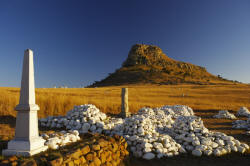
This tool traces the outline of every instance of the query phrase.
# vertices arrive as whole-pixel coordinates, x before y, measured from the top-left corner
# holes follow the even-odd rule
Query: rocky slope
[[[202,67],[188,63],[177,61],[168,57],[159,47],[153,45],[135,44],[131,49],[128,55],[128,58],[123,62],[122,67],[111,74],[106,78],[100,81],[96,81],[91,87],[102,86],[122,85],[133,84],[178,84],[182,83],[199,84],[219,84],[232,83],[232,82],[219,77],[213,75],[206,71],[205,67]]]

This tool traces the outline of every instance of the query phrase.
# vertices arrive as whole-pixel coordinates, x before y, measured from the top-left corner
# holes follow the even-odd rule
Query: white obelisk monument
[[[6,156],[16,155],[27,156],[31,156],[47,149],[47,146],[44,145],[45,140],[39,137],[38,128],[38,122],[37,111],[39,110],[39,106],[35,104],[35,86],[34,75],[33,54],[33,50],[27,49],[24,54],[23,65],[22,78],[21,85],[20,100],[18,104],[15,109],[17,112],[16,122],[15,135],[14,139],[8,142],[8,149],[3,150],[2,154]]]

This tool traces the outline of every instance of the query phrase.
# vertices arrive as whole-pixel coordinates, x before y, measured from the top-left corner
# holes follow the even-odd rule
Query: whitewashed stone
[[[214,152],[211,150],[205,150],[204,153],[205,155],[209,156]]]
[[[193,146],[197,146],[200,145],[200,141],[198,140],[194,140],[196,141],[192,141]]]
[[[249,145],[248,145],[244,143],[242,143],[241,146],[248,150],[250,148]]]
[[[150,160],[154,158],[155,158],[155,154],[148,152],[150,153],[147,153],[143,155],[143,159]]]
[[[135,151],[133,154],[134,156],[138,158],[142,157],[143,153],[140,151]]]
[[[237,146],[238,152],[243,153],[247,150],[245,148],[241,146]]]
[[[235,152],[238,152],[238,148],[235,146],[230,146],[231,150]]]
[[[230,113],[226,110],[223,110],[219,111],[217,115],[214,115],[214,118],[223,119],[236,119],[235,115]]]
[[[179,116],[190,116],[194,115],[194,113],[192,109],[190,107],[182,105],[178,105],[172,106],[167,105],[165,106],[164,106],[160,108],[155,108],[158,109],[163,110],[167,115],[171,115],[172,117],[177,118]]]
[[[96,126],[94,125],[93,124],[90,128],[90,132],[91,130],[92,132],[96,130]]]
[[[212,143],[212,148],[217,148],[219,145],[215,142]]]
[[[248,120],[237,120],[232,123],[234,125],[231,127],[238,129],[243,129],[250,130],[250,118],[246,119]]]
[[[53,149],[58,149],[58,148],[66,145],[70,143],[75,142],[79,140],[80,140],[79,133],[77,130],[72,130],[74,131],[69,131],[69,133],[65,132],[67,131],[62,131],[59,133],[54,133],[49,135],[49,137],[45,143],[48,147],[48,148]],[[42,136],[47,138],[48,136],[47,134],[43,134]]]
[[[192,155],[200,157],[202,155],[202,151],[196,149],[192,151]]]
[[[145,147],[147,148],[144,148],[144,152],[147,153],[152,151],[153,150],[149,147]]]
[[[79,136],[79,132],[76,130],[74,130],[70,132],[72,133],[72,134],[76,136]]]
[[[238,110],[237,115],[237,116],[241,116],[250,117],[250,113],[248,109],[246,107],[242,107]]]
[[[162,153],[158,153],[157,156],[158,159],[162,158],[163,156],[164,158],[164,154]]]
[[[185,149],[186,148],[181,147],[179,151],[182,153],[187,153]]]
[[[193,146],[189,145],[187,145],[186,148],[188,151],[191,151],[195,148]]]
[[[215,149],[213,152],[214,155],[217,156],[221,156],[222,154],[220,150],[219,149]]]

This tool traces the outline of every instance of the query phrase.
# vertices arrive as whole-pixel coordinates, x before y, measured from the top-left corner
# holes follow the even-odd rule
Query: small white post
[[[35,86],[34,75],[33,54],[33,50],[27,49],[24,54],[23,65],[22,76],[20,96],[20,100],[18,104],[15,109],[17,112],[16,122],[15,135],[14,139],[8,142],[8,148],[1,153],[5,156],[17,155],[26,156],[31,156],[47,149],[47,146],[44,145],[45,140],[39,137],[38,126],[38,122],[37,111],[39,110],[39,106],[35,104]]]

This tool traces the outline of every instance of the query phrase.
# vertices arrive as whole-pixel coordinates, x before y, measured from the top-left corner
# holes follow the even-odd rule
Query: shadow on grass
[[[9,141],[0,139],[0,155],[2,155],[2,151],[3,149],[7,149],[7,146],[8,142]]]
[[[14,116],[8,115],[1,115],[0,118],[0,124],[7,124],[11,127],[13,127],[11,128],[15,127],[16,119]]]
[[[208,110],[194,110],[194,113],[196,114],[199,113],[197,114],[203,113],[207,113],[214,114],[218,113],[219,110],[215,110],[212,109]]]
[[[194,110],[194,114],[197,116],[201,117],[203,119],[214,119],[214,117],[212,117],[218,113],[218,110]]]
[[[220,157],[210,156],[195,157],[191,155],[182,155],[169,158],[157,159],[147,161],[142,159],[139,159],[132,157],[127,161],[126,165],[131,166],[180,166],[229,166],[233,166],[238,165],[245,166],[249,166],[250,160],[250,154],[246,154],[232,153],[233,154],[228,154]]]
[[[217,122],[213,125],[223,125],[232,127],[232,122],[230,121],[229,122],[225,122],[219,123]]]
[[[217,113],[221,110],[210,109],[208,110],[194,110],[194,113],[197,114],[214,114],[212,115],[219,114]],[[230,113],[234,114],[237,112],[230,110],[227,111]]]
[[[212,127],[214,128],[208,127],[209,130],[235,130],[233,129],[231,128],[233,127]]]

